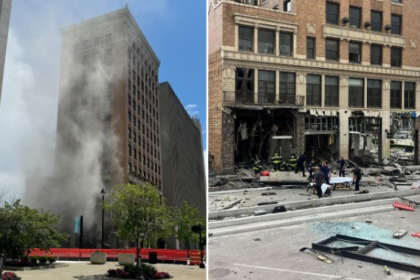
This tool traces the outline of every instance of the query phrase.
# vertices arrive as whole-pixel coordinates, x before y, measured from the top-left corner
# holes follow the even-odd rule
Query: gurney
[[[329,185],[325,183],[324,182],[321,186],[322,196],[330,196],[331,194],[331,185]],[[317,194],[317,191],[315,187],[315,183],[309,183],[306,192],[311,191],[312,194]]]
[[[336,177],[330,179],[330,185],[332,185],[333,190],[342,189],[347,190],[351,190],[351,186],[353,182],[353,178],[347,177]]]

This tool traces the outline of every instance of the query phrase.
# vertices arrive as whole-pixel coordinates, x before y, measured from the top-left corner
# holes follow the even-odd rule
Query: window
[[[137,153],[136,149],[133,149],[133,153],[135,161],[137,158]]]
[[[378,45],[371,45],[371,64],[374,65],[381,65],[382,63],[382,46]]]
[[[128,145],[128,153],[131,158],[132,153],[131,152],[131,145]]]
[[[392,3],[402,3],[402,0],[391,0]]]
[[[361,9],[356,7],[350,7],[350,12],[349,10],[350,16],[350,25],[351,27],[355,27],[360,28],[361,24]]]
[[[337,40],[330,39],[326,39],[326,59],[331,60],[337,60],[338,62],[339,56],[339,41]]]
[[[285,56],[292,56],[293,44],[293,34],[280,32],[280,55]]]
[[[283,5],[283,11],[286,12],[291,12],[291,0],[284,0]]]
[[[367,82],[367,107],[370,108],[381,108],[382,106],[382,101],[381,97],[382,89],[382,81],[380,80],[370,80],[370,78]]]
[[[73,43],[73,51],[74,53],[78,51],[79,51],[79,43],[75,43],[74,45]]]
[[[110,43],[111,43],[112,39],[112,35],[113,34],[109,33],[105,35],[105,44]]]
[[[391,81],[391,90],[390,107],[392,108],[396,108],[400,109],[402,104],[401,103],[401,98],[402,90],[401,92],[402,83],[400,82]]]
[[[280,72],[280,101],[281,103],[294,104],[295,96],[295,75],[294,73]]]
[[[307,37],[307,58],[310,59],[314,59],[315,57],[315,38],[311,37]]]
[[[363,79],[358,79],[350,78],[349,81],[349,107],[364,107],[364,83]]]
[[[131,112],[128,112],[128,121],[131,122]]]
[[[129,94],[128,99],[128,105],[131,106],[131,97]]]
[[[259,102],[262,103],[274,103],[275,99],[275,72],[273,71],[259,71],[258,74],[258,84]]]
[[[326,76],[325,79],[325,106],[338,106],[339,94],[339,81],[338,77],[330,76]]]
[[[258,52],[261,53],[274,53],[274,31],[266,30],[258,30]]]
[[[87,50],[89,47],[89,40],[85,40],[84,42],[83,40],[83,50]]]
[[[249,103],[253,103],[254,95],[254,69],[238,68],[236,70],[235,88],[236,90],[236,99],[234,99],[238,102]]]
[[[135,144],[137,140],[136,134],[133,130],[133,138],[132,138],[134,142]]]
[[[415,83],[411,82],[405,82],[404,87],[404,108],[407,109],[415,109]]]
[[[335,3],[327,2],[326,7],[326,22],[332,24],[338,24],[339,14],[339,5]]]
[[[396,67],[401,67],[402,63],[402,49],[400,48],[391,47],[391,66]]]
[[[246,51],[252,51],[253,47],[253,28],[249,27],[247,27],[239,26],[239,50]]]
[[[401,34],[401,19],[402,17],[398,15],[392,15],[391,18],[391,23],[392,27],[391,32],[393,34]]]
[[[382,12],[375,11],[371,11],[371,31],[376,31],[381,32],[382,30]]]
[[[95,37],[94,40],[94,47],[96,47],[100,45],[100,37]]]
[[[307,90],[306,94],[307,104],[309,106],[321,106],[321,76],[317,75],[307,75]]]
[[[350,42],[349,47],[349,60],[350,62],[359,63],[361,62],[361,43]]]
[[[108,59],[112,58],[112,49],[106,49],[105,54],[105,58]]]
[[[128,128],[128,139],[131,139],[131,128]]]

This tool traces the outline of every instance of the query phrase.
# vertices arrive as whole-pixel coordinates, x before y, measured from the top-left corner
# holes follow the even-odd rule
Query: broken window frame
[[[254,69],[242,68],[237,68],[235,72],[235,102],[247,104],[248,103],[254,103],[254,81],[255,77],[254,73],[255,73]],[[224,101],[231,101],[229,97],[228,98],[225,93]]]
[[[318,131],[338,131],[339,118],[337,117],[331,116],[319,117],[321,116],[306,115],[305,118],[305,132]]]

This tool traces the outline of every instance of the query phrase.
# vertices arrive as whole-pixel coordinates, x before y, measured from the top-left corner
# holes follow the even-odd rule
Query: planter
[[[120,265],[133,264],[134,264],[135,261],[134,254],[118,254],[118,262]]]
[[[106,263],[107,255],[106,253],[103,253],[99,251],[98,252],[92,253],[90,255],[90,262],[93,264],[104,264]]]

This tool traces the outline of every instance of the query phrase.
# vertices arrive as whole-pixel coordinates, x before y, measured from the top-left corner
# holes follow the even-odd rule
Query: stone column
[[[381,114],[382,122],[382,138],[381,136],[382,144],[382,158],[385,159],[389,159],[390,157],[390,141],[387,137],[385,131],[385,130],[390,131],[390,124],[391,120],[390,115],[390,80],[383,80],[382,89],[382,110]]]
[[[305,139],[306,141],[305,132],[305,114],[303,113],[297,113],[295,119],[295,132],[293,144],[294,151],[295,151],[297,156],[299,156],[304,150],[305,152]]]
[[[222,161],[222,173],[227,174],[234,174],[234,162],[235,128],[235,119],[230,115],[226,113],[222,113],[222,153],[221,157]]]
[[[277,27],[275,33],[275,44],[274,48],[275,50],[274,54],[277,56],[281,55],[280,54],[280,34],[279,36],[280,29],[281,28]]]
[[[307,74],[302,72],[297,72],[296,75],[296,96],[304,96],[305,98],[304,106],[306,106],[306,80]]]
[[[339,87],[339,134],[338,139],[339,143],[339,149],[338,153],[348,159],[350,150],[349,143],[349,136],[350,138],[349,129],[349,117],[351,116],[351,112],[348,108],[348,76],[340,76]]]
[[[258,53],[258,24],[255,24],[254,28],[253,37],[253,51],[254,53]]]
[[[257,104],[259,100],[258,99],[258,79],[259,69],[255,69],[254,72],[254,104]]]

